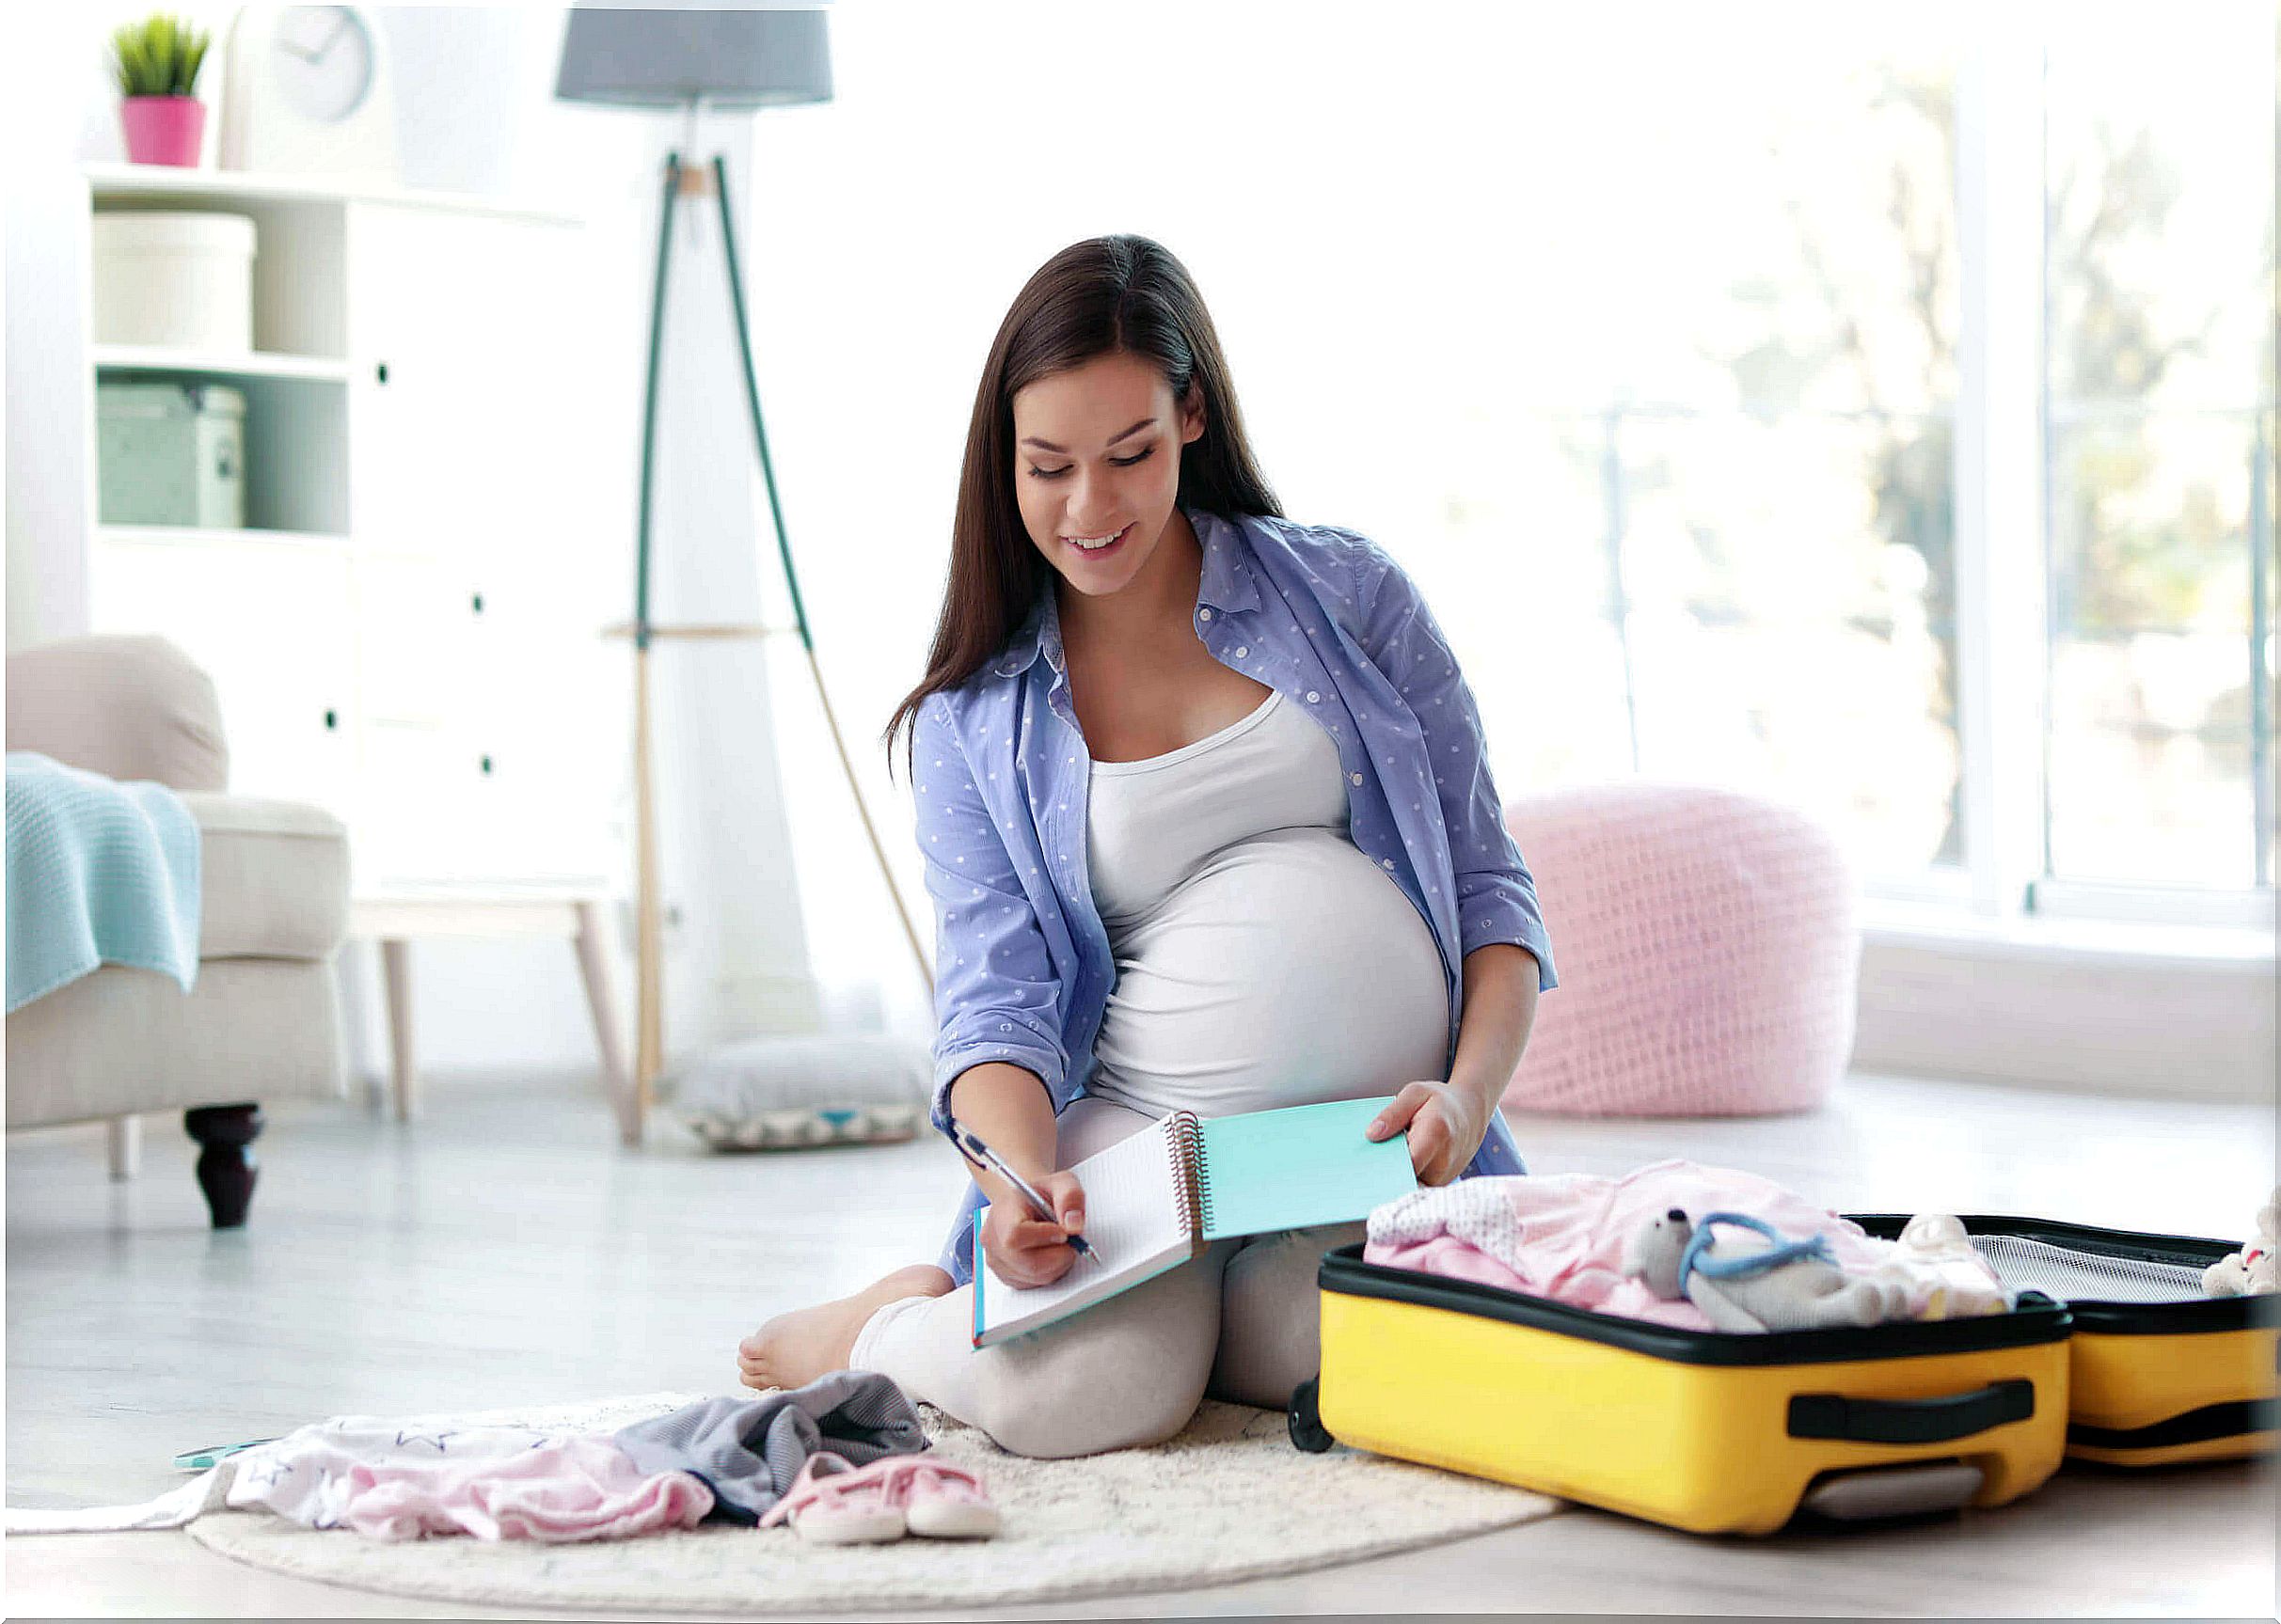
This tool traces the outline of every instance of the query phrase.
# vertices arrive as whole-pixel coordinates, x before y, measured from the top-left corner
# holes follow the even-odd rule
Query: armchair
[[[153,780],[182,793],[199,828],[202,886],[198,975],[189,995],[162,974],[106,963],[6,1017],[7,1129],[92,1120],[109,1122],[111,1176],[133,1177],[137,1158],[135,1113],[182,1109],[186,1131],[201,1147],[196,1173],[216,1229],[243,1225],[256,1174],[249,1146],[264,1126],[258,1102],[286,1097],[347,1097],[333,957],[347,930],[348,842],[341,821],[315,805],[230,795],[223,723],[212,681],[175,646],[157,637],[73,638],[7,657],[6,748],[32,751],[120,780]]]

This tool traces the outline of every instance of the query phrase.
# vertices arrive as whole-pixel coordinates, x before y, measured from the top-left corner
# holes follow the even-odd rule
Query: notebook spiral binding
[[[1182,1220],[1189,1237],[1197,1237],[1209,1232],[1212,1217],[1209,1180],[1204,1172],[1201,1122],[1187,1111],[1175,1113],[1171,1128],[1171,1145],[1177,1161],[1175,1185],[1180,1193]]]

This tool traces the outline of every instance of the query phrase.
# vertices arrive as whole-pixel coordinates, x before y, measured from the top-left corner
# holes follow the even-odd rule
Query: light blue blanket
[[[200,846],[198,827],[184,800],[170,788],[150,781],[119,782],[30,751],[6,752],[7,1009],[8,1013],[108,962],[160,971],[190,992],[198,970],[201,901]]]

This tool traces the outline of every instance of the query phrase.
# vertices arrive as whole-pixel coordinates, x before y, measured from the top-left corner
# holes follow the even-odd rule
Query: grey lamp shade
[[[558,99],[647,107],[678,107],[694,101],[720,107],[747,108],[827,102],[832,95],[824,9],[615,9],[579,6],[570,9],[555,93]]]

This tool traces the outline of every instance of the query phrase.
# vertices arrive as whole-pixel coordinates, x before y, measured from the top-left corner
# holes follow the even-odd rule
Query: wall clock
[[[227,43],[218,160],[223,168],[287,174],[321,174],[393,184],[397,179],[393,91],[386,42],[372,11],[353,5],[246,6],[233,20]]]

